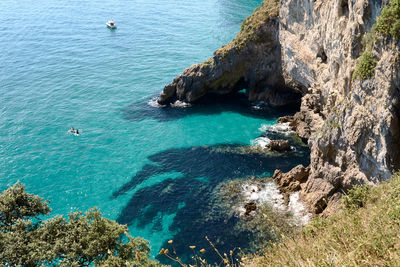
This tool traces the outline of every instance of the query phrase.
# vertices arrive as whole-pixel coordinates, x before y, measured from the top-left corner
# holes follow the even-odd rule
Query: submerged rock
[[[249,202],[245,204],[244,207],[246,211],[245,211],[244,215],[247,216],[251,214],[251,212],[256,211],[257,207],[257,204],[254,202]]]
[[[252,252],[256,248],[261,248],[271,241],[275,241],[279,240],[281,233],[297,232],[301,226],[309,220],[310,215],[296,194],[292,194],[290,204],[285,206],[283,196],[279,191],[278,187],[272,179],[260,178],[253,177],[245,179],[237,179],[225,182],[216,187],[213,193],[214,198],[212,208],[213,212],[209,216],[216,220],[232,221],[232,217],[236,218],[235,225],[231,230],[237,234],[246,234],[250,236],[249,243]]]
[[[280,152],[284,152],[291,151],[291,148],[290,143],[288,140],[284,140],[280,139],[282,140],[271,140],[269,144],[266,146],[270,149],[274,151]]]

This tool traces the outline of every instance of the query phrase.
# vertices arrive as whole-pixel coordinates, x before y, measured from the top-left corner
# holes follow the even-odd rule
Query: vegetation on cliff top
[[[388,181],[374,187],[358,186],[349,191],[343,199],[343,207],[337,214],[327,218],[316,218],[298,235],[291,238],[287,238],[285,242],[275,244],[260,255],[247,262],[247,266],[400,266],[400,260],[400,174],[396,174]]]
[[[95,208],[84,213],[78,212],[70,213],[67,220],[61,215],[44,221],[40,218],[51,213],[48,203],[38,196],[26,192],[24,186],[18,183],[0,193],[0,265],[13,266],[48,266],[52,265],[71,266],[88,266],[92,265],[113,266],[162,266],[156,262],[149,259],[150,249],[146,240],[139,238],[133,238],[127,234],[127,226],[121,225],[114,221],[102,217],[100,212]]]
[[[265,25],[268,20],[273,17],[277,17],[279,14],[279,0],[265,0],[261,5],[261,6],[256,8],[253,13],[242,22],[241,28],[240,32],[236,35],[235,39],[228,44],[222,47],[215,52],[215,53],[224,55],[233,48],[235,48],[239,51],[244,47],[247,42],[251,40],[256,41],[261,37],[258,32],[263,25]]]

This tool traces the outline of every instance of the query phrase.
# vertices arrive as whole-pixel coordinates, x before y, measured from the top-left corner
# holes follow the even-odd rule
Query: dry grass
[[[347,197],[345,202],[346,206],[335,215],[328,218],[316,218],[298,235],[288,239],[283,242],[275,244],[260,255],[256,255],[243,265],[250,266],[400,266],[400,175],[396,174],[391,180],[368,190],[358,188],[355,193]],[[361,205],[354,205],[354,203],[361,203]]]

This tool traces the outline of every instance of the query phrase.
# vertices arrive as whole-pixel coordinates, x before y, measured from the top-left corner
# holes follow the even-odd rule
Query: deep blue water
[[[0,190],[19,180],[26,185],[27,190],[50,200],[53,214],[65,214],[78,209],[83,211],[97,205],[106,217],[129,224],[131,234],[149,239],[155,254],[169,238],[182,242],[194,242],[206,234],[216,237],[224,223],[218,222],[198,230],[192,223],[202,209],[201,203],[207,201],[208,193],[219,183],[227,179],[269,174],[276,168],[287,169],[299,162],[309,160],[299,156],[276,158],[215,152],[215,147],[245,145],[262,134],[260,126],[273,124],[279,116],[292,111],[284,110],[277,111],[271,110],[257,111],[237,100],[198,106],[184,109],[174,108],[159,109],[148,104],[168,83],[186,67],[206,59],[218,48],[232,39],[239,30],[242,21],[262,0],[205,0],[201,1],[149,0],[99,1],[5,0],[0,2],[0,87]],[[104,24],[112,17],[119,27],[116,31],[109,31]],[[82,134],[76,137],[67,132],[70,127],[78,128]],[[227,247],[235,242],[227,237]]]

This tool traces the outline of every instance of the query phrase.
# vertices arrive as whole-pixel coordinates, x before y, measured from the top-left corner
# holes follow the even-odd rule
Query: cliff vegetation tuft
[[[377,32],[382,33],[380,34],[391,36],[396,39],[400,41],[400,0],[391,0],[389,4],[383,7],[382,12],[381,10],[381,15],[377,18],[376,27]]]
[[[356,68],[353,74],[353,79],[359,78],[363,79],[367,79],[373,77],[374,75],[375,67],[377,63],[377,61],[372,55],[370,51],[366,50],[367,51],[364,51],[361,57],[358,61],[356,67]]]

